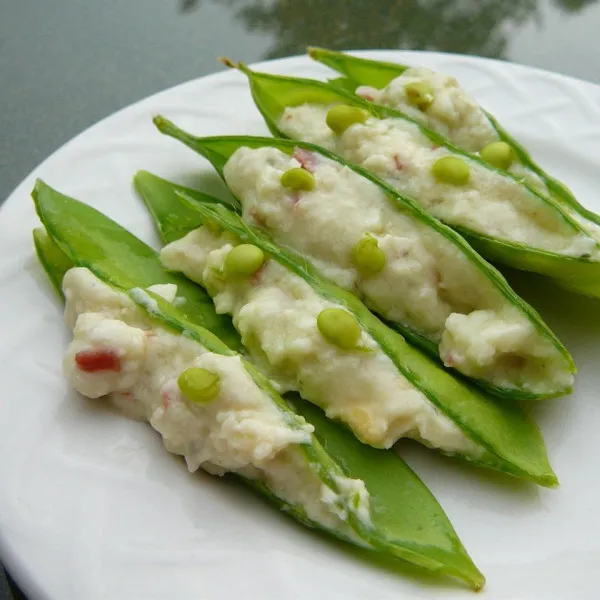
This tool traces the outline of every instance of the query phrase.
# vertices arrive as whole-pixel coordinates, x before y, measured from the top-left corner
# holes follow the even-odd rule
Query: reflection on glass
[[[182,13],[187,13],[191,12],[196,9],[200,7],[200,0],[180,0],[179,6]]]
[[[317,45],[335,49],[390,48],[433,50],[481,55],[492,57],[503,57],[507,43],[507,30],[517,27],[538,16],[538,10],[544,0],[210,0],[218,5],[231,8],[249,31],[270,34],[276,41],[266,54],[266,59],[304,53],[307,45]],[[560,9],[571,13],[579,11],[598,0],[553,0],[553,4]],[[189,11],[201,5],[201,0],[181,0],[181,11]]]
[[[590,4],[594,4],[597,0],[555,0],[555,4],[560,8],[568,12],[578,12],[583,8]]]

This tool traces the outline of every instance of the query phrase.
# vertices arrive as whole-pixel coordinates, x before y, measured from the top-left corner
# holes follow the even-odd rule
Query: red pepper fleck
[[[373,88],[362,88],[358,87],[356,91],[356,94],[360,97],[372,102],[374,101],[375,97],[371,91],[369,91]]]
[[[266,223],[264,219],[261,215],[257,213],[256,209],[253,206],[249,211],[249,215],[252,220],[259,226],[261,227],[265,227]]]
[[[161,394],[161,403],[163,410],[167,410],[169,406],[170,402],[170,396],[168,392],[164,390]]]
[[[108,371],[121,372],[121,363],[118,354],[114,350],[106,349],[104,350],[82,350],[75,355],[75,361],[79,369],[82,371],[90,373],[101,371]]]
[[[267,263],[267,261],[264,261],[260,268],[256,271],[250,276],[249,281],[252,286],[255,286],[259,284],[263,273]]]
[[[455,366],[456,364],[456,358],[452,353],[448,353],[447,355],[443,357],[443,362],[446,367],[450,367],[451,368]]]
[[[394,162],[397,169],[398,170],[403,170],[404,166],[404,164],[400,159],[398,154],[395,154],[393,157]]]
[[[293,150],[292,157],[300,163],[301,167],[309,172],[313,173],[315,168],[317,164],[317,160],[315,154],[306,150],[298,147]]]
[[[433,150],[436,150],[441,147],[438,145],[434,145],[430,148]]]

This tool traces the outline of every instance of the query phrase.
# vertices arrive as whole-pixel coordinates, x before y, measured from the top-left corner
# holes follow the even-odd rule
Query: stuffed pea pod
[[[362,58],[348,54],[320,48],[309,48],[309,55],[314,59],[339,72],[343,77],[331,81],[369,101],[398,110],[446,137],[458,147],[469,152],[480,153],[481,157],[491,164],[522,177],[538,191],[564,203],[571,215],[583,225],[598,240],[600,236],[600,216],[583,207],[566,186],[544,171],[533,159],[524,147],[501,126],[499,122],[461,88],[455,78],[421,67],[411,67],[399,64]]]
[[[234,321],[256,363],[285,389],[299,390],[305,398],[324,408],[328,415],[343,421],[364,441],[375,446],[388,445],[398,437],[409,436],[482,465],[550,485],[556,481],[548,466],[539,432],[514,405],[499,406],[450,377],[378,320],[352,295],[319,276],[302,257],[278,247],[261,231],[249,227],[235,214],[221,206],[184,196],[212,225],[192,231],[182,239],[166,246],[161,253],[163,262],[207,286],[218,309],[234,315]],[[232,249],[250,245],[259,248],[265,259],[255,273],[229,278],[223,268]],[[146,203],[172,206],[171,215],[177,214],[174,189],[171,195],[155,194],[145,198]]]
[[[65,292],[67,321],[74,327],[74,338],[65,357],[65,372],[75,387],[87,396],[107,396],[127,414],[146,419],[162,434],[167,450],[184,455],[191,471],[201,467],[214,474],[231,473],[244,481],[300,522],[323,530],[353,544],[396,557],[444,575],[460,578],[477,590],[485,581],[466,553],[442,509],[424,485],[403,461],[390,452],[369,450],[298,398],[292,406],[278,395],[265,377],[213,334],[233,333],[230,339],[241,345],[227,317],[216,315],[202,288],[161,268],[157,253],[104,215],[38,182],[34,193],[37,211],[46,229],[33,232],[37,254],[52,283]],[[177,229],[185,228],[190,212],[177,212]]]
[[[433,218],[417,205],[365,171],[314,145],[286,140],[244,137],[194,138],[162,119],[156,123],[162,131],[177,138],[208,158],[221,174],[241,204],[244,220],[265,229],[278,244],[298,251],[324,274],[343,287],[357,294],[369,307],[389,321],[412,342],[493,393],[508,398],[538,399],[567,393],[572,383],[573,363],[568,353],[532,308],[516,295],[499,272],[486,262],[457,234]],[[300,167],[311,177],[312,189],[294,189],[287,186],[283,175]]]
[[[517,176],[491,165],[479,156],[461,150],[442,136],[397,110],[373,104],[339,87],[318,81],[253,72],[241,65],[249,79],[254,100],[271,131],[276,135],[318,144],[363,167],[401,192],[417,201],[429,212],[463,235],[484,257],[518,269],[537,272],[553,278],[562,286],[577,292],[600,297],[600,246],[592,234],[575,218],[564,204],[541,194]],[[354,116],[340,125],[340,115],[352,107]],[[357,122],[358,110],[363,113]]]

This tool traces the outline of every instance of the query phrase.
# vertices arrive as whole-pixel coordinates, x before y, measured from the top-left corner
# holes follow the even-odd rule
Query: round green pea
[[[329,342],[338,347],[345,350],[356,349],[361,336],[361,329],[359,324],[354,316],[346,310],[339,308],[328,308],[320,312],[317,318],[317,325],[320,332]]]
[[[226,277],[248,277],[257,271],[262,265],[265,259],[263,251],[255,245],[249,244],[240,244],[232,249],[226,257],[224,265],[224,273]]]
[[[424,111],[431,105],[434,99],[433,89],[425,82],[413,82],[405,85],[404,88],[407,99],[409,103]]]
[[[358,107],[346,105],[336,105],[329,110],[326,116],[326,122],[329,128],[334,131],[337,135],[342,135],[351,125],[359,123],[364,123],[369,115],[365,111]]]
[[[458,186],[466,185],[470,177],[470,170],[466,162],[461,159],[454,156],[446,156],[437,160],[433,165],[431,170],[433,175],[438,181]]]
[[[493,166],[505,170],[509,168],[513,162],[515,157],[512,147],[507,143],[503,141],[497,141],[499,142],[494,142],[484,147],[480,153],[482,159]]]
[[[220,380],[219,376],[203,368],[192,367],[187,369],[180,374],[177,381],[179,388],[186,398],[195,403],[200,404],[206,403],[217,397],[220,391]]]
[[[293,168],[284,172],[281,177],[280,180],[282,186],[288,188],[295,190],[300,190],[309,191],[314,189],[315,179],[311,173],[302,168]]]
[[[357,243],[352,250],[351,260],[356,269],[364,276],[373,275],[377,274],[384,268],[386,261],[386,257],[383,251],[379,248],[377,240],[370,236],[366,236]]]

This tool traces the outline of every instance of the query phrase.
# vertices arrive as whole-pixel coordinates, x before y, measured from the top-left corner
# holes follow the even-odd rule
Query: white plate
[[[34,257],[30,235],[37,222],[28,193],[39,176],[58,189],[94,205],[151,243],[157,243],[148,218],[131,189],[131,176],[140,167],[193,186],[200,173],[211,173],[206,162],[154,129],[150,118],[160,112],[196,134],[263,134],[267,132],[251,101],[243,75],[224,72],[173,88],[130,107],[86,131],[49,158],[14,192],[0,212],[0,372],[4,383],[0,403],[0,543],[2,558],[34,600],[223,600],[243,596],[245,600],[370,599],[384,600],[472,598],[471,592],[412,574],[399,575],[362,559],[341,546],[296,525],[244,489],[201,475],[189,476],[182,462],[166,454],[152,429],[101,410],[69,390],[61,377],[61,357],[68,335],[60,316],[61,308]],[[409,445],[403,453],[442,503],[465,545],[489,581],[482,596],[490,600],[582,600],[598,598],[596,581],[600,555],[600,472],[596,463],[600,454],[600,325],[597,302],[569,295],[532,276],[525,276],[527,294],[572,352],[580,368],[576,395],[534,407],[563,487],[547,490],[490,475]],[[520,139],[549,170],[564,180],[587,206],[599,211],[600,87],[538,70],[494,61],[433,53],[383,52],[364,55],[433,67],[453,74]],[[258,65],[262,70],[321,78],[331,72],[305,58],[291,58]]]

